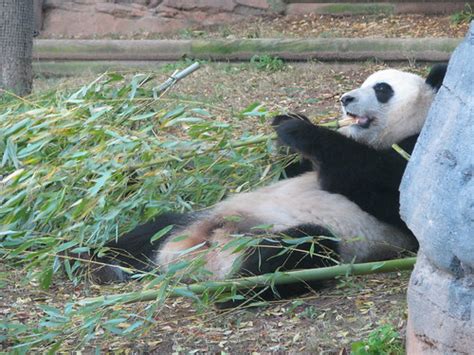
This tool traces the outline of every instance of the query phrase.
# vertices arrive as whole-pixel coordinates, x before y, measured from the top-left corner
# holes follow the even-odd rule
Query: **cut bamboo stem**
[[[358,264],[343,264],[331,267],[301,270],[266,274],[262,275],[224,281],[211,281],[191,284],[186,286],[176,287],[169,290],[168,295],[172,297],[177,297],[187,293],[192,293],[197,295],[206,292],[223,291],[233,289],[245,289],[273,285],[282,285],[305,281],[316,281],[332,279],[338,276],[353,275],[362,275],[407,270],[411,270],[415,263],[416,257]],[[128,304],[131,303],[153,301],[163,294],[163,290],[149,290],[119,294],[109,295],[81,300],[78,304],[84,306],[96,303],[104,303],[104,305],[112,305],[118,303]]]
[[[199,62],[194,63],[183,70],[176,73],[170,76],[165,82],[160,85],[157,89],[158,92],[162,92],[166,90],[180,80],[197,70],[200,66]]]
[[[409,161],[411,157],[409,153],[408,153],[397,144],[393,144],[392,146],[392,150],[393,149],[405,159],[408,161]]]

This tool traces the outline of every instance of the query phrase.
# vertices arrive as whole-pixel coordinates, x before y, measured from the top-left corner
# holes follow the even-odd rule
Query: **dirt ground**
[[[323,63],[315,61],[297,63],[283,63],[281,69],[273,71],[258,69],[256,65],[251,63],[221,63],[203,62],[200,69],[176,85],[167,95],[173,98],[178,98],[184,102],[203,102],[216,108],[222,108],[223,114],[230,110],[241,110],[251,104],[257,102],[263,104],[268,110],[276,113],[283,112],[296,112],[304,114],[316,120],[336,118],[339,113],[339,97],[345,92],[351,90],[361,84],[365,78],[375,71],[390,67],[406,70],[425,75],[430,66],[422,63],[398,63],[386,64],[381,62],[371,61],[360,63]],[[34,83],[34,90],[39,91],[54,87],[65,87],[83,85],[96,78],[97,74],[85,71],[81,77],[58,77],[39,74]],[[158,84],[167,79],[177,68],[181,69],[190,64],[188,61],[175,64],[158,65],[153,71],[156,75],[155,83]],[[256,123],[256,129],[270,128]],[[127,69],[131,72],[140,72],[139,69]]]
[[[349,351],[352,342],[365,338],[372,330],[385,324],[390,324],[403,335],[406,322],[406,306],[405,295],[409,274],[405,272],[363,277],[341,278],[332,286],[299,299],[277,302],[264,307],[220,311],[210,308],[198,311],[190,301],[180,298],[167,301],[155,318],[156,323],[150,326],[145,334],[138,339],[115,336],[101,336],[77,348],[81,340],[70,336],[63,344],[64,350],[82,350],[88,353],[94,351],[147,352],[160,354],[205,352],[254,353],[284,352],[299,353],[341,353],[344,349]],[[0,316],[5,320],[33,324],[44,315],[38,305],[43,304],[61,309],[65,303],[79,300],[86,297],[139,290],[140,283],[131,283],[127,285],[98,287],[94,285],[84,284],[75,287],[59,276],[49,291],[40,291],[36,283],[24,283],[25,271],[1,265],[0,278],[2,289],[0,297]],[[130,313],[143,314],[146,304],[140,303],[125,307]],[[8,339],[0,343],[0,350],[7,350],[10,345]],[[34,349],[42,352],[47,349],[41,347]]]
[[[385,15],[381,14],[377,15],[334,16],[328,15],[307,14],[302,15],[281,16],[272,18],[256,17],[249,21],[210,27],[197,26],[184,30],[163,34],[144,32],[130,36],[120,35],[110,35],[105,38],[124,39],[152,39],[161,38],[178,39],[201,38],[295,38],[320,37],[328,38],[339,37],[357,38],[362,37],[409,38],[434,37],[462,37],[467,33],[468,23],[454,23],[450,15]]]
[[[300,299],[280,302],[266,307],[220,311],[210,308],[200,312],[187,300],[179,298],[168,301],[156,317],[156,321],[141,339],[129,339],[122,337],[102,337],[80,347],[88,352],[95,349],[161,353],[204,352],[259,353],[280,352],[300,353],[305,352],[341,353],[345,349],[349,352],[351,342],[364,338],[374,329],[384,324],[390,324],[403,335],[406,322],[406,290],[409,272],[362,277],[339,278],[334,285]],[[387,67],[384,63],[331,64],[309,63],[285,64],[282,70],[272,72],[261,70],[250,64],[204,63],[202,68],[178,84],[170,94],[176,96],[185,101],[201,101],[217,107],[240,110],[253,102],[259,102],[275,112],[287,111],[304,113],[315,120],[326,119],[337,116],[339,109],[338,99],[342,93],[357,86],[372,72]],[[88,284],[73,285],[58,274],[50,291],[40,291],[37,284],[25,282],[26,271],[0,263],[0,316],[5,319],[33,324],[43,314],[37,305],[44,304],[61,308],[65,303],[100,294],[108,294],[141,289],[140,283],[101,287]],[[42,90],[48,87],[74,86],[88,81],[89,77],[85,75],[80,78],[47,78],[39,76],[35,82],[35,90]],[[427,67],[423,65],[391,65],[418,73],[426,73]],[[158,69],[158,82],[175,69],[172,65]],[[67,350],[77,349],[80,339],[70,338],[63,344]],[[128,307],[139,315],[144,309],[146,304],[136,304]],[[0,343],[0,350],[6,350],[11,345],[7,339]],[[255,122],[255,128],[265,130],[268,125]]]

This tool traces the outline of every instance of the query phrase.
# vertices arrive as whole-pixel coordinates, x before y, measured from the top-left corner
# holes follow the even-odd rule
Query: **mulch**
[[[163,38],[172,39],[207,38],[227,38],[231,39],[240,38],[307,38],[314,37],[333,38],[337,37],[356,38],[366,37],[399,38],[409,38],[442,37],[459,38],[465,35],[469,27],[469,23],[455,23],[451,16],[443,15],[363,15],[341,16],[310,14],[304,15],[293,15],[274,17],[258,17],[250,21],[241,22],[210,27],[198,26],[185,30],[165,34],[161,34],[145,32],[128,36],[119,36],[118,39],[148,39]]]

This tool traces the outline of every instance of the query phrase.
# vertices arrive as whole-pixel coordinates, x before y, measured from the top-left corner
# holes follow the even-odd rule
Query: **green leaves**
[[[387,324],[382,326],[381,326],[370,333],[367,339],[356,342],[351,345],[351,353],[355,355],[370,355],[385,354],[396,355],[405,353],[400,335],[391,324]]]
[[[250,117],[254,116],[255,117],[260,117],[265,116],[269,113],[268,112],[262,104],[258,102],[255,102],[250,105],[240,112],[241,117]]]
[[[282,70],[285,68],[285,64],[283,60],[277,57],[275,57],[268,55],[256,55],[251,58],[250,62],[252,66],[259,70],[273,72]]]
[[[80,283],[80,258],[82,253],[107,252],[102,246],[108,240],[115,238],[155,215],[170,211],[185,211],[212,205],[230,193],[246,190],[278,178],[282,166],[272,166],[270,137],[264,135],[267,125],[256,127],[242,117],[258,117],[262,123],[268,111],[257,102],[239,113],[202,103],[185,102],[163,97],[155,98],[153,88],[157,86],[153,73],[138,74],[131,77],[118,73],[105,73],[85,86],[69,91],[57,91],[22,100],[11,100],[2,106],[0,114],[0,256],[4,261],[23,265],[31,282],[46,290],[54,283],[56,274],[64,274],[76,284]],[[110,310],[106,312],[101,308],[120,300],[108,300],[89,307],[66,306],[62,311],[44,306],[45,317],[37,323],[24,327],[16,323],[0,323],[0,330],[7,329],[9,338],[18,344],[15,350],[26,352],[32,345],[47,344],[54,350],[61,349],[62,336],[80,336],[86,343],[102,332],[124,335],[140,332],[144,325],[153,322],[152,310],[145,318]],[[162,303],[180,281],[172,279],[173,275],[206,273],[201,260],[178,263],[151,281],[149,287],[158,288],[157,305]],[[122,268],[134,278],[151,279],[153,275],[140,273],[130,268]],[[169,226],[154,234],[151,242],[156,242],[173,229]],[[196,293],[181,288],[181,296],[199,300]],[[251,241],[236,239],[235,249],[244,248]],[[186,250],[190,254],[197,251],[202,245]],[[79,326],[72,326],[77,319],[82,319]]]
[[[78,89],[45,94],[25,100],[11,101],[2,107],[0,126],[0,246],[1,254],[16,260],[27,261],[26,267],[34,270],[31,277],[38,277],[42,287],[48,287],[53,279],[53,266],[54,255],[76,249],[87,250],[99,247],[106,241],[118,236],[154,215],[167,211],[180,211],[212,205],[229,193],[246,189],[276,178],[281,169],[271,169],[268,139],[263,139],[260,130],[241,121],[242,116],[264,116],[267,112],[258,102],[235,116],[231,111],[215,110],[210,104],[182,103],[177,99],[153,98],[153,89],[157,84],[152,73],[137,74],[131,77],[118,73],[107,73]],[[69,277],[75,277],[70,263],[60,259]],[[170,231],[167,227],[153,237],[154,242]]]
[[[173,225],[169,225],[161,229],[161,230],[154,234],[150,241],[152,243],[161,238],[171,231],[174,227]]]

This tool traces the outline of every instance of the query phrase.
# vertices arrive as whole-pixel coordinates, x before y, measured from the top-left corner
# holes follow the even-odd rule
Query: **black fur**
[[[317,164],[323,190],[344,195],[368,213],[383,221],[408,231],[399,214],[399,196],[398,189],[407,161],[392,149],[377,150],[328,129],[316,126],[300,120],[288,120],[277,127],[277,133],[280,140],[292,149],[313,160]],[[410,154],[418,135],[405,139],[401,144]]]
[[[374,89],[377,100],[381,103],[387,103],[394,95],[394,90],[389,84],[381,82],[383,83],[378,83],[372,88]]]
[[[288,178],[298,176],[306,172],[313,170],[313,164],[310,160],[300,156],[298,160],[293,162],[284,168],[285,177]],[[289,120],[301,120],[308,123],[312,122],[305,116],[301,114],[290,114],[292,113],[284,115],[278,115],[274,117],[271,124],[275,128],[279,125]],[[278,138],[277,143],[278,146],[282,146],[289,147]],[[291,149],[287,152],[290,154],[293,154],[297,152]]]
[[[249,276],[270,273],[276,271],[286,271],[298,269],[305,269],[315,267],[321,267],[335,265],[338,259],[338,243],[336,237],[327,229],[318,225],[305,224],[281,232],[283,239],[264,238],[257,246],[250,251],[242,265],[240,272],[241,276]],[[305,242],[295,245],[285,241],[285,238],[299,238],[308,236],[315,237],[311,242]],[[281,252],[286,248],[292,250],[284,253]],[[311,247],[313,247],[313,255],[310,254]]]
[[[425,81],[426,83],[436,90],[439,90],[443,82],[447,69],[448,65],[446,64],[435,64],[431,69]]]
[[[335,236],[327,229],[316,225],[306,224],[283,231],[276,237],[263,238],[257,246],[249,249],[239,272],[240,276],[251,276],[272,273],[277,271],[282,272],[294,270],[333,266],[338,263],[338,242]],[[218,303],[218,308],[226,308],[235,307],[250,300],[253,302],[263,300],[284,299],[301,295],[312,289],[319,288],[325,284],[321,281],[307,281],[283,285],[267,285],[263,287],[257,287],[250,290],[242,290],[238,293],[247,295],[245,301],[234,300]],[[290,243],[291,238],[309,237],[314,237],[310,240],[298,244]]]
[[[192,214],[165,213],[158,216],[146,223],[138,226],[131,231],[123,235],[117,240],[110,241],[105,246],[111,249],[106,256],[93,259],[97,262],[105,265],[94,266],[93,278],[95,282],[102,284],[117,281],[124,281],[129,279],[129,275],[113,265],[118,265],[140,271],[150,271],[153,267],[153,257],[155,252],[167,236],[164,236],[151,243],[153,236],[161,230],[169,226],[173,226],[172,232],[191,223],[197,216]]]

